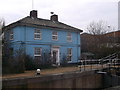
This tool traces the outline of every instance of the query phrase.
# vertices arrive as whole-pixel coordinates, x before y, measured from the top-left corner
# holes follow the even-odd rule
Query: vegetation
[[[36,62],[31,56],[25,54],[20,50],[18,50],[14,53],[16,53],[14,57],[9,51],[9,55],[8,52],[3,55],[3,64],[2,62],[3,70],[3,74],[14,73],[22,73],[26,70],[36,70],[38,68],[47,68],[51,66],[51,63],[48,61],[50,61],[48,56],[47,58],[47,54],[43,54],[45,55],[41,58],[43,58],[41,62],[39,61]]]
[[[113,30],[114,28],[107,25],[108,24],[104,21],[100,20],[101,21],[95,22],[94,21],[90,23],[87,27],[87,30],[89,34],[96,35],[101,35],[109,32]]]
[[[25,54],[22,49],[16,50],[15,52],[16,54],[14,55],[9,46],[8,48],[7,48],[4,49],[3,60],[2,67],[3,65],[3,74],[8,74],[12,73],[10,74],[17,73],[22,73],[26,70],[35,70],[39,68],[42,69],[49,68],[53,68],[52,63],[52,59],[50,54],[48,50],[45,50],[47,51],[43,53],[41,59],[37,60],[36,60],[32,57],[28,55]],[[68,58],[64,55],[61,61],[61,66],[68,66],[67,59]],[[7,53],[6,54],[6,49],[7,49]]]
[[[9,47],[8,48],[9,44],[8,43],[4,43],[3,48],[3,50],[2,54],[3,52],[2,59],[2,72],[3,74],[14,73],[23,73],[25,69],[24,64],[24,54],[21,50],[17,50],[15,53],[17,54],[14,56],[13,51],[13,49]]]
[[[88,26],[87,28],[88,32],[89,33],[82,34],[81,37],[81,45],[82,53],[87,52],[94,54],[93,58],[97,59],[105,57],[111,54],[116,53],[119,51],[120,51],[119,36],[118,36],[116,31],[116,36],[114,32],[108,33],[109,32],[113,30],[115,28],[113,28],[109,26],[103,21],[99,21],[97,22],[91,22]]]
[[[42,54],[41,59],[37,60],[36,60],[32,57],[28,55],[25,54],[23,50],[24,49],[20,49],[16,50],[13,54],[13,50],[11,50],[10,45],[8,43],[4,43],[3,50],[3,64],[2,62],[3,72],[2,70],[3,74],[8,74],[12,73],[10,74],[17,73],[22,73],[26,70],[35,70],[39,68],[42,69],[49,68],[53,68],[52,64],[52,60],[50,52],[48,50],[44,50],[46,51]],[[65,58],[62,59],[65,59],[62,63],[63,66],[67,64],[65,63],[67,63]]]
[[[67,66],[68,63],[66,62],[68,62],[67,57],[66,55],[63,55],[63,57],[61,61],[61,66]]]
[[[28,70],[35,70],[39,68],[43,68],[41,69],[46,68],[52,68],[52,62],[50,54],[46,49],[46,52],[42,54],[41,58],[39,60],[35,60],[35,59],[28,55],[25,55],[25,69]]]

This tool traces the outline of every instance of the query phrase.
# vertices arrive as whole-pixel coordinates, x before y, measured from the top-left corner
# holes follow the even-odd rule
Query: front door
[[[52,49],[53,59],[53,64],[60,65],[59,54],[59,48],[54,48]]]

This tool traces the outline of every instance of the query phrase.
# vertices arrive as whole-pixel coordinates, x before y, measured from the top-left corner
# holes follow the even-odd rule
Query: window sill
[[[57,40],[53,40],[52,38],[52,41],[59,41]]]
[[[36,40],[43,40],[41,39],[33,39]]]

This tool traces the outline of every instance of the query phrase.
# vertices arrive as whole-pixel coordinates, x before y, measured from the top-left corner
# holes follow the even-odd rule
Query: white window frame
[[[71,32],[67,32],[67,40],[68,42],[72,42],[72,33]]]
[[[67,56],[68,58],[71,57],[70,60],[67,61],[72,61],[72,48],[67,48]],[[70,53],[69,51],[70,49]]]
[[[40,29],[35,29],[34,32],[34,39],[37,40],[41,40],[42,38],[42,33]],[[40,38],[37,37],[38,35],[39,37]]]
[[[9,39],[12,40],[13,40],[14,36],[13,30],[11,30],[10,33]]]
[[[34,48],[34,56],[41,56],[42,53],[42,48],[41,47],[36,47]],[[39,49],[39,50],[38,49]],[[38,51],[37,50],[38,50]]]
[[[52,40],[57,41],[58,39],[58,32],[57,31],[53,31],[52,34]],[[57,34],[54,34],[55,33]]]

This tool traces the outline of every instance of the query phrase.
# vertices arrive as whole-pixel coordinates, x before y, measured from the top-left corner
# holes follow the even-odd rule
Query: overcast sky
[[[5,0],[1,0],[0,5],[0,17],[5,19],[7,25],[20,19],[25,17],[29,15],[29,13],[32,9],[37,10],[38,10],[38,17],[41,18],[46,19],[50,19],[50,13],[51,11],[58,15],[59,17],[59,21],[67,24],[78,28],[83,30],[86,31],[86,28],[89,23],[93,21],[97,21],[102,20],[108,23],[108,26],[115,27],[116,31],[118,27],[118,2],[119,0]],[[32,2],[32,1],[33,1],[33,5]]]

